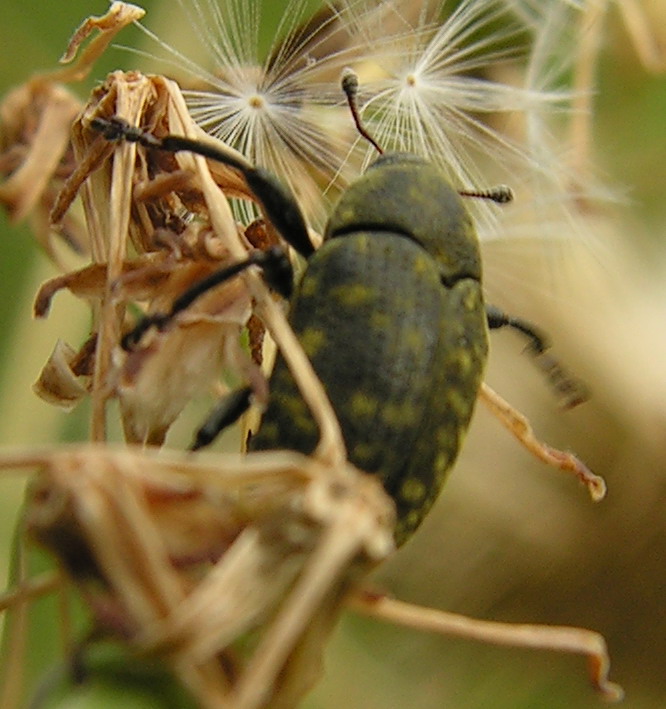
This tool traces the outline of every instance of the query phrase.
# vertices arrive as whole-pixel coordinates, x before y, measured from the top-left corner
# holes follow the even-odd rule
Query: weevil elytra
[[[396,541],[401,542],[416,528],[432,504],[457,454],[470,419],[487,357],[487,324],[480,282],[481,266],[476,234],[461,199],[435,166],[412,155],[384,155],[347,191],[331,215],[322,246],[308,262],[308,266],[291,301],[290,322],[323,383],[340,422],[351,462],[362,470],[379,475],[396,504],[398,515]],[[259,432],[251,442],[251,449],[285,447],[312,452],[319,434],[282,359],[278,359],[271,380],[272,394]]]
[[[270,172],[248,165],[206,143],[172,135],[159,138],[118,120],[93,119],[91,125],[110,139],[123,139],[161,150],[194,152],[240,170],[276,229],[307,261],[307,267],[293,292],[290,265],[282,249],[252,253],[249,258],[217,272],[176,299],[169,313],[147,316],[122,340],[125,348],[135,347],[149,327],[163,328],[202,293],[253,265],[261,266],[270,285],[291,299],[289,320],[328,395],[339,422],[351,462],[365,472],[378,476],[397,507],[396,542],[402,543],[413,533],[429,510],[457,456],[471,417],[487,360],[487,328],[510,326],[528,336],[534,354],[540,355],[546,347],[542,337],[528,324],[485,306],[481,286],[481,261],[478,238],[461,196],[489,198],[500,203],[511,199],[505,187],[489,192],[457,192],[436,164],[411,154],[382,154],[339,200],[328,221],[322,246],[315,252],[295,197]],[[249,443],[250,450],[293,449],[310,455],[317,445],[319,430],[284,360],[279,356],[270,380],[270,399],[259,430]],[[221,402],[198,433],[193,449],[206,445],[249,406],[251,391],[245,387]],[[367,137],[355,108],[356,76],[347,73],[342,82],[358,128]]]

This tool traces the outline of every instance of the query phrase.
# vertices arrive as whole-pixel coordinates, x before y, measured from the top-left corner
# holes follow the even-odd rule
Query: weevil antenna
[[[358,108],[357,99],[359,82],[357,74],[351,68],[345,68],[342,73],[341,84],[343,90],[347,98],[348,104],[358,132],[375,148],[380,155],[385,152],[367,130],[363,124]]]
[[[459,194],[464,197],[470,197],[490,200],[498,204],[505,204],[511,202],[513,199],[513,192],[510,187],[503,185],[499,185],[487,190],[478,191],[466,190],[460,190]]]
[[[227,165],[241,172],[255,197],[262,207],[268,219],[287,242],[297,250],[303,257],[308,258],[314,251],[305,220],[297,201],[290,188],[282,184],[279,179],[267,170],[254,166],[240,154],[226,146],[178,135],[167,135],[160,138],[138,127],[130,125],[125,119],[115,116],[107,119],[98,116],[91,119],[89,127],[99,132],[108,140],[124,140],[138,143],[147,148],[176,153],[182,151],[188,151]]]

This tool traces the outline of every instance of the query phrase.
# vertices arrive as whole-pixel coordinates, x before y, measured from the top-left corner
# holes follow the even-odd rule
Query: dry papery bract
[[[201,298],[179,321],[179,325],[130,355],[117,347],[124,330],[124,306],[131,301],[146,301],[148,310],[164,310],[181,293],[228,261],[243,258],[252,245],[234,221],[220,186],[230,194],[250,197],[244,184],[228,170],[216,165],[214,177],[205,160],[188,155],[147,154],[144,148],[129,144],[116,146],[88,128],[90,118],[120,116],[134,125],[145,125],[158,134],[173,133],[201,138],[201,132],[188,116],[176,84],[160,77],[115,73],[100,87],[75,123],[72,141],[77,164],[55,203],[51,218],[59,222],[77,193],[82,197],[93,264],[45,283],[36,299],[35,314],[46,316],[52,296],[63,287],[90,301],[93,311],[93,332],[84,352],[65,352],[59,345],[38,384],[40,395],[57,400],[63,390],[62,405],[73,405],[70,383],[81,376],[89,379],[94,403],[93,439],[104,439],[106,399],[118,395],[127,440],[160,444],[167,430],[191,396],[212,382],[225,363],[253,384],[260,399],[265,397],[265,379],[239,345],[241,329],[251,315],[251,292],[246,285],[253,275],[234,280]],[[255,299],[280,317],[260,279],[255,277]],[[250,230],[255,243],[272,240],[270,227],[256,222]]]
[[[65,180],[74,168],[74,159],[70,142],[72,122],[83,105],[64,85],[68,82],[80,81],[88,74],[97,58],[102,54],[119,31],[145,14],[140,7],[115,1],[104,16],[88,18],[75,32],[61,61],[65,66],[54,71],[39,73],[7,95],[0,106],[0,122],[2,126],[2,143],[0,147],[0,175],[8,177],[0,185],[0,200],[13,220],[18,221],[28,218],[37,240],[57,263],[57,256],[51,241],[53,235],[49,215],[53,204]],[[59,235],[77,251],[86,252],[87,244],[85,225],[76,217],[64,215]],[[81,44],[96,32],[85,49],[77,56]]]
[[[362,613],[422,630],[472,638],[498,644],[555,650],[588,655],[591,681],[607,699],[619,699],[622,690],[607,680],[608,658],[603,637],[591,631],[574,628],[492,623],[401,603],[363,589],[363,577],[393,551],[394,504],[377,481],[346,464],[331,466],[296,453],[272,452],[244,456],[155,452],[130,448],[115,450],[104,445],[0,453],[1,469],[40,468],[28,492],[24,524],[31,537],[54,552],[65,575],[79,587],[101,629],[124,640],[135,652],[161,655],[203,707],[292,707],[317,678],[328,634],[345,604]],[[55,579],[45,576],[21,582],[22,599],[14,592],[4,605],[53,589]],[[237,645],[251,632],[259,635],[253,650],[245,656]]]
[[[72,67],[38,76],[10,94],[2,106],[4,146],[2,165],[12,175],[0,187],[0,196],[16,219],[31,213],[36,234],[51,254],[52,225],[80,252],[91,256],[92,264],[47,282],[36,298],[35,315],[46,316],[53,295],[64,286],[90,303],[94,315],[90,338],[78,349],[60,341],[34,388],[40,396],[69,410],[90,392],[93,398],[92,438],[103,441],[106,428],[105,403],[110,396],[119,395],[125,434],[129,441],[161,443],[168,428],[192,394],[210,385],[225,362],[253,384],[259,402],[265,399],[265,379],[238,344],[240,329],[250,317],[250,295],[240,279],[204,298],[182,320],[183,327],[127,358],[116,347],[124,326],[124,309],[127,301],[147,301],[148,307],[159,308],[233,256],[237,259],[251,247],[232,218],[225,198],[215,184],[204,161],[187,156],[146,156],[143,149],[132,146],[115,147],[87,128],[90,116],[121,116],[134,124],[147,125],[158,131],[202,135],[187,113],[176,85],[162,78],[118,73],[110,76],[83,108],[59,82],[81,79],[118,31],[144,14],[140,8],[115,2],[105,16],[87,19],[75,33],[63,60],[71,61],[83,41],[98,30]],[[231,194],[249,197],[244,184],[232,173],[216,166],[216,180]],[[253,224],[256,245],[273,237],[268,226]],[[80,192],[84,219],[77,218],[69,207]]]
[[[186,153],[175,155],[151,151],[131,143],[115,145],[88,127],[92,117],[121,117],[133,125],[144,125],[157,135],[169,133],[210,140],[191,120],[177,85],[163,77],[116,73],[108,77],[74,123],[72,142],[77,165],[57,198],[51,216],[56,224],[77,194],[81,194],[93,264],[45,283],[36,298],[35,315],[45,316],[54,293],[63,286],[89,301],[93,311],[92,336],[78,353],[58,345],[37,385],[38,393],[52,400],[61,395],[64,407],[75,403],[78,378],[88,379],[93,401],[92,440],[105,440],[107,399],[117,395],[127,441],[160,444],[167,430],[192,395],[206,388],[225,364],[251,384],[258,401],[266,400],[265,376],[241,347],[240,335],[254,308],[294,369],[322,429],[322,450],[339,462],[346,459],[339,431],[322,387],[286,322],[282,311],[258,274],[249,272],[202,297],[173,327],[130,354],[118,347],[126,326],[124,309],[128,301],[147,301],[147,311],[164,310],[178,295],[228,261],[241,261],[252,247],[275,239],[270,227],[256,222],[244,230],[234,222],[225,193],[252,199],[243,181],[224,167]],[[218,142],[238,160],[245,159]]]

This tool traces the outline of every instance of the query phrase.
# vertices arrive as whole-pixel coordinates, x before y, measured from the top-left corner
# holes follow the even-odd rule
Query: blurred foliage
[[[595,507],[575,484],[531,460],[480,407],[461,459],[444,494],[420,533],[379,572],[374,582],[402,599],[497,620],[571,624],[593,628],[606,635],[613,660],[612,678],[624,685],[630,709],[655,709],[666,705],[664,597],[666,593],[666,437],[666,331],[666,202],[662,193],[666,182],[666,77],[647,74],[632,50],[616,12],[609,12],[600,66],[595,118],[595,156],[603,179],[626,190],[626,199],[604,224],[603,236],[569,248],[547,274],[539,270],[543,259],[535,259],[533,274],[526,275],[524,258],[514,276],[511,308],[550,331],[560,356],[591,383],[595,398],[581,409],[562,415],[510,335],[495,334],[488,381],[529,416],[540,436],[555,445],[573,449],[609,482],[609,498]],[[431,637],[348,615],[330,647],[327,676],[306,703],[312,709],[346,706],[366,709],[412,707],[583,709],[601,704],[586,684],[582,659],[480,646],[470,642]],[[9,225],[5,215],[0,215],[2,245],[0,314],[0,442],[3,446],[85,438],[85,411],[67,416],[36,400],[29,388],[58,335],[78,341],[86,326],[85,309],[63,295],[47,323],[31,321],[31,299],[40,281],[53,272],[23,226]],[[3,49],[0,58],[0,90],[2,94],[38,69],[52,67],[76,23],[86,15],[104,11],[104,1],[70,0],[67,4],[12,0],[3,10]],[[21,481],[2,480],[0,528],[5,548],[0,556],[0,575],[9,567],[8,549],[20,500]],[[136,67],[137,57],[112,50],[103,59],[83,92],[112,69]],[[555,279],[557,293],[535,292],[534,285]],[[157,10],[168,23],[169,3],[161,2]],[[122,44],[133,44],[132,28],[121,36]],[[511,257],[502,259],[503,268],[512,269]],[[141,3],[149,12],[158,1]],[[83,706],[101,706],[91,699]]]

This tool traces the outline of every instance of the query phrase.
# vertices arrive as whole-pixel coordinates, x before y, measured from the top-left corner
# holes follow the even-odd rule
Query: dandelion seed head
[[[329,208],[323,195],[333,180],[343,189],[354,172],[344,164],[352,134],[348,116],[341,104],[341,96],[335,80],[348,59],[360,54],[361,46],[352,39],[351,16],[360,29],[382,10],[375,6],[361,7],[358,1],[340,9],[324,3],[315,21],[307,15],[311,4],[303,0],[289,0],[268,51],[263,51],[260,39],[260,3],[255,0],[233,0],[219,5],[213,0],[204,0],[190,4],[180,0],[178,4],[206,48],[208,65],[189,60],[186,55],[144,28],[149,38],[158,45],[167,62],[187,74],[184,94],[193,117],[205,130],[244,153],[249,160],[273,171],[292,187],[315,226],[322,226]],[[253,216],[253,211],[245,204],[239,212],[246,220]]]
[[[369,132],[384,149],[415,153],[440,165],[456,188],[479,191],[498,181],[514,186],[520,199],[521,186],[540,179],[552,202],[566,187],[559,170],[562,163],[556,141],[543,139],[542,117],[566,110],[570,96],[553,87],[553,77],[562,75],[564,64],[556,67],[544,60],[544,50],[537,47],[542,37],[557,35],[549,18],[553,7],[568,8],[566,1],[538,4],[530,0],[421,0],[338,0],[337,4],[323,2],[313,19],[308,0],[289,0],[266,52],[261,46],[261,3],[257,0],[198,0],[192,3],[177,0],[208,56],[196,62],[145,29],[169,61],[190,76],[184,92],[193,118],[208,132],[239,150],[254,163],[266,167],[292,187],[313,227],[322,229],[333,200],[375,157],[375,151],[356,135],[339,87],[340,73],[349,65],[360,76],[359,108]],[[503,235],[502,215],[494,205],[469,201],[482,240]],[[500,129],[521,116],[528,128],[518,137]],[[255,217],[254,207],[243,202],[235,213],[244,223]],[[526,68],[525,83],[514,80]],[[534,58],[527,57],[530,42],[535,48]],[[518,67],[513,74],[505,68]]]

